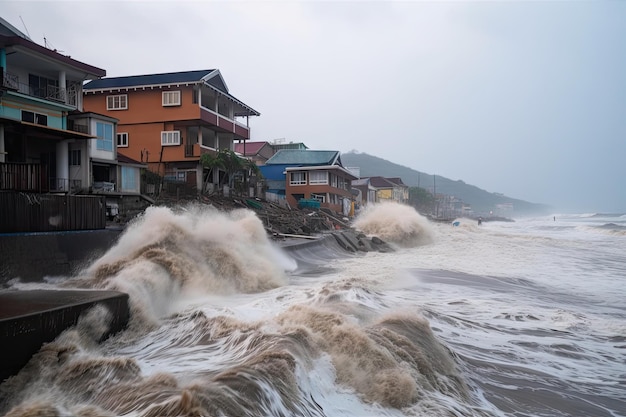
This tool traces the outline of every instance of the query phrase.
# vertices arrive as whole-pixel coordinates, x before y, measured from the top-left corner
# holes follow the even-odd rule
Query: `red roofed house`
[[[264,165],[266,161],[274,155],[275,151],[273,146],[268,142],[248,142],[244,141],[243,143],[239,143],[235,144],[235,152],[236,152],[253,161],[257,165]]]

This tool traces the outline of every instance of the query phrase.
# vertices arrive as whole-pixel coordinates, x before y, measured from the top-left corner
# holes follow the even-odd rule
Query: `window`
[[[122,189],[125,191],[133,191],[137,190],[137,180],[136,169],[131,167],[123,166],[121,168],[121,177]]]
[[[50,79],[32,74],[29,74],[29,93],[32,95],[43,98],[57,98],[59,89],[58,80]]]
[[[326,194],[312,193],[311,196],[311,198],[316,200],[320,202],[320,203],[324,203],[326,199]]]
[[[125,94],[121,95],[107,96],[107,110],[123,110],[128,108],[127,96],[128,95]]]
[[[180,131],[165,131],[161,132],[161,145],[164,146],[180,145]]]
[[[117,146],[120,147],[128,147],[128,133],[124,133],[126,132],[122,133],[117,133]]]
[[[47,115],[29,111],[22,110],[21,115],[21,120],[27,122],[45,126],[47,126]]]
[[[96,122],[97,150],[113,151],[113,125],[109,123]]]
[[[291,172],[290,175],[290,185],[306,185],[306,172]]]
[[[179,91],[166,91],[162,92],[162,105],[165,106],[179,106],[181,103],[181,92]]]
[[[74,149],[69,151],[69,156],[70,166],[80,166],[81,164],[81,150],[79,149]]]
[[[328,172],[324,171],[311,171],[310,174],[309,180],[309,184],[313,185],[314,184],[328,184]]]

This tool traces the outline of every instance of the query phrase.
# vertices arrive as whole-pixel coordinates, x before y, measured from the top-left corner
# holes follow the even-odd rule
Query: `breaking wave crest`
[[[124,415],[142,417],[185,416],[283,416],[342,417],[356,415],[452,415],[470,415],[480,401],[464,381],[453,354],[437,340],[427,321],[413,310],[394,311],[372,286],[374,277],[331,280],[306,290],[306,296],[294,296],[298,284],[277,289],[289,282],[285,271],[294,266],[269,240],[260,220],[248,209],[225,213],[211,208],[193,206],[177,211],[155,206],[127,228],[115,246],[82,273],[62,283],[67,287],[88,287],[128,292],[132,316],[128,329],[99,342],[106,331],[110,314],[103,308],[94,309],[78,323],[42,348],[20,372],[0,386],[0,414],[16,417],[77,415],[105,417]],[[428,222],[407,206],[386,204],[375,207],[358,222],[365,231],[402,245],[422,244],[431,238]],[[375,227],[377,219],[397,223],[387,230]],[[271,314],[261,313],[269,306]]]
[[[372,236],[376,236],[388,242],[394,243],[404,247],[413,247],[432,243],[433,239],[433,231],[429,222],[426,218],[422,216],[412,207],[394,202],[384,202],[386,203],[369,204],[358,216],[353,223],[354,227],[368,235]]]
[[[470,402],[470,394],[449,351],[437,341],[426,320],[412,312],[377,312],[365,303],[351,301],[352,295],[375,299],[377,295],[353,282],[339,287],[326,286],[307,303],[293,305],[273,318],[251,322],[224,315],[210,316],[200,311],[183,312],[173,316],[142,345],[140,357],[106,355],[91,348],[76,331],[66,332],[54,342],[45,346],[30,365],[30,372],[38,372],[37,383],[33,385],[23,373],[8,385],[20,394],[10,399],[17,404],[7,415],[12,417],[77,415],[82,416],[134,415],[144,417],[217,415],[222,416],[309,416],[330,417],[335,415],[327,400],[318,391],[320,386],[332,391],[334,385],[353,392],[373,409],[379,406],[382,415],[394,415],[393,410],[428,409],[429,399],[442,393],[460,404]],[[314,380],[326,361],[330,370],[321,380]],[[445,409],[430,409],[438,415],[446,415]],[[166,363],[171,358],[180,358],[184,363]],[[151,370],[150,363],[169,371]]]
[[[261,292],[287,284],[286,270],[293,266],[287,258],[271,244],[261,221],[252,211],[243,209],[230,212],[222,212],[209,206],[190,206],[177,212],[165,207],[152,207],[128,227],[115,246],[78,276],[65,282],[64,286],[97,288],[121,291],[129,294],[133,319],[154,320],[171,313],[171,309],[177,298],[213,294],[252,293]]]

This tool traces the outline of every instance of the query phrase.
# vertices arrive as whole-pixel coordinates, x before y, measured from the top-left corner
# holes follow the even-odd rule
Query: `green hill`
[[[404,183],[410,187],[419,187],[424,188],[431,192],[436,188],[436,193],[454,196],[471,205],[474,212],[479,213],[488,213],[496,208],[496,204],[512,203],[514,208],[513,216],[542,215],[548,214],[552,211],[548,205],[533,203],[509,197],[499,193],[491,193],[472,185],[467,184],[461,180],[454,181],[444,177],[425,173],[364,153],[353,152],[341,153],[341,159],[344,167],[359,167],[361,177],[377,176],[388,177],[400,177]]]

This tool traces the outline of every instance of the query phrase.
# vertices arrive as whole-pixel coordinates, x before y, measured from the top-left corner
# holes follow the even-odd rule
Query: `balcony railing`
[[[73,120],[68,120],[68,130],[86,134],[89,134],[89,127],[85,124],[78,123]]]
[[[0,190],[8,190],[26,192],[49,192],[48,178],[44,168],[41,164],[17,163],[0,163]]]
[[[202,110],[209,114],[202,118],[212,124],[246,139],[249,138],[249,127],[239,122],[206,107],[200,106]]]
[[[51,192],[65,192],[76,193],[82,191],[82,184],[81,180],[58,178],[48,176],[47,171],[47,166],[39,164],[21,163],[0,163],[0,190],[9,191],[44,193]]]
[[[68,191],[72,194],[79,193],[82,189],[82,181],[73,179],[71,180],[64,178],[53,178],[53,177],[49,179],[50,188],[49,186],[49,191],[54,192],[68,192]]]
[[[194,144],[186,144],[185,147],[185,157],[190,157],[199,156],[199,152],[197,153],[196,154],[195,149],[198,147]]]
[[[78,101],[78,88],[73,82],[68,89],[58,87],[50,85],[44,88],[36,87],[19,81],[19,75],[4,72],[2,79],[2,86],[10,90],[14,90],[20,93],[48,100],[76,106]]]

